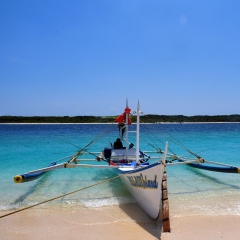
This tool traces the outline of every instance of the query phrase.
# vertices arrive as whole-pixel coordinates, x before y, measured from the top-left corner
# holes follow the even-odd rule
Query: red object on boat
[[[129,107],[126,107],[124,113],[126,114],[130,114],[131,110]]]
[[[132,125],[130,124],[132,123],[130,118],[129,115],[131,111],[131,109],[127,107],[126,107],[123,114],[119,115],[116,119],[115,121],[121,124],[122,123],[126,123],[126,116],[128,113],[128,125]]]
[[[117,164],[111,161],[110,160],[110,165],[117,166]]]

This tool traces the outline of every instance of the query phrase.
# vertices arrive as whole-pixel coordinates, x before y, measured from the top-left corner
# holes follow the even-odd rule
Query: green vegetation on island
[[[0,116],[0,123],[110,123],[115,122],[116,116]],[[176,115],[146,115],[141,117],[141,121],[146,123],[157,122],[171,122],[169,123],[178,122],[217,122],[240,122],[240,114],[234,114],[232,115],[217,115],[213,116],[203,115],[190,116]],[[132,116],[132,122],[135,123],[136,121],[136,117]]]

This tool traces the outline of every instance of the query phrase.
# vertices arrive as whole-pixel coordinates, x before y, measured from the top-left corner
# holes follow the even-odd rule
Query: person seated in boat
[[[119,149],[123,148],[123,145],[120,139],[121,138],[117,138],[115,142],[114,143],[114,149]]]

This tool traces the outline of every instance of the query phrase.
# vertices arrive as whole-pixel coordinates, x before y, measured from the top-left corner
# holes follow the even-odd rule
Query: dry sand
[[[220,239],[240,240],[240,216],[211,216],[171,217],[171,233],[162,233],[162,226],[161,222],[150,219],[137,204],[126,204],[128,205],[114,206],[110,207],[92,208],[66,209],[51,210],[47,209],[31,209],[8,216],[0,219],[0,239],[17,239],[21,240],[32,239],[96,239],[102,240],[119,239],[154,239],[171,240],[176,239],[180,240],[207,239],[211,240]],[[1,212],[1,215],[6,214],[6,212]]]

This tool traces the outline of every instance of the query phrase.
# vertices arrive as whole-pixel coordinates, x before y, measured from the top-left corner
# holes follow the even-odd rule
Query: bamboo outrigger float
[[[116,119],[119,129],[119,138],[121,145],[125,138],[125,147],[120,146],[119,148],[112,146],[106,148],[97,153],[88,151],[88,147],[96,140],[101,139],[97,137],[92,141],[82,148],[67,161],[59,164],[57,162],[53,162],[50,166],[13,177],[16,183],[21,183],[37,179],[47,172],[50,171],[62,168],[88,168],[111,169],[116,172],[124,184],[140,206],[151,218],[155,219],[159,218],[163,220],[163,231],[170,231],[169,208],[167,185],[166,167],[171,166],[176,166],[182,164],[186,164],[192,167],[213,171],[219,171],[229,173],[240,173],[240,168],[223,164],[207,161],[195,154],[189,151],[196,158],[190,159],[178,156],[173,153],[168,153],[168,144],[166,141],[164,152],[158,146],[154,156],[152,155],[153,151],[140,151],[140,116],[141,114],[139,101],[136,112],[137,121],[136,126],[136,138],[135,149],[133,144],[128,142],[129,126],[131,123],[131,118],[132,114],[127,101],[125,111],[119,116]],[[105,164],[78,164],[84,158],[82,158],[85,153],[94,155],[98,161]],[[218,165],[213,167],[214,166],[205,165],[206,163]]]

